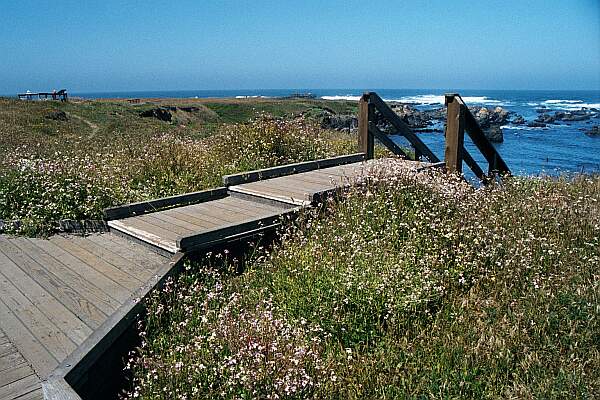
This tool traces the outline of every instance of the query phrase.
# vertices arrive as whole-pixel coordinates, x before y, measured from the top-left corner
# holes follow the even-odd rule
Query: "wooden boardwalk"
[[[0,235],[0,331],[0,399],[26,399],[41,398],[41,382],[116,311],[140,287],[168,261],[163,257],[114,234],[91,234],[87,237],[55,235],[48,239],[29,238]]]
[[[80,400],[80,392],[84,398],[105,399],[107,387],[113,385],[120,372],[114,365],[120,361],[119,340],[126,337],[138,312],[142,309],[140,300],[182,268],[185,255],[277,227],[285,216],[290,216],[303,207],[308,207],[341,190],[368,177],[385,178],[398,173],[417,173],[425,169],[445,165],[446,170],[461,172],[463,160],[483,182],[500,174],[510,175],[510,170],[483,132],[458,94],[446,94],[448,109],[446,128],[445,164],[441,162],[397,114],[374,92],[364,93],[359,102],[358,146],[360,153],[227,176],[223,178],[224,187],[115,207],[104,211],[111,232],[84,236],[58,235],[46,239],[0,236],[0,399],[41,399]],[[389,123],[395,132],[408,140],[415,150],[410,154],[400,148],[378,127],[379,117],[375,118],[375,110]],[[476,163],[463,145],[465,131],[488,162],[488,174]],[[375,138],[402,159],[373,160]],[[424,156],[429,162],[420,162]]]
[[[369,160],[326,168],[309,171],[297,174],[286,175],[272,178],[267,180],[262,180],[230,186],[229,191],[233,196],[246,195],[250,198],[261,198],[297,206],[309,206],[322,200],[322,197],[358,182],[365,178],[394,173],[400,168],[416,171],[430,167],[430,163],[407,161],[395,159],[381,159],[377,160]]]
[[[43,397],[40,380],[30,365],[2,330],[0,330],[0,399],[42,399]]]
[[[182,254],[254,234],[279,225],[282,217],[321,200],[324,196],[374,174],[403,168],[416,171],[431,166],[426,163],[395,160],[361,161],[362,156],[353,156],[303,163],[224,177],[224,188],[121,206],[106,211],[110,233],[83,235],[57,235],[44,239],[0,235],[0,399],[78,398],[67,384],[57,390],[45,382],[56,375],[63,376],[93,350],[97,352],[108,350],[98,344],[112,333],[123,320],[130,324],[130,313],[139,303],[137,296],[144,296],[157,281],[173,271],[173,259],[182,259]],[[76,382],[87,379],[80,372]]]

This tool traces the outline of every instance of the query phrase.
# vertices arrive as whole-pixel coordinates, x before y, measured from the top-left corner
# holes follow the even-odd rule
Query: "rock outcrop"
[[[167,122],[171,122],[172,120],[172,115],[170,111],[166,108],[160,107],[156,108],[155,108],[148,110],[142,111],[139,115],[141,116],[139,117],[150,118],[155,118],[159,120]]]
[[[490,109],[483,107],[475,111],[473,109],[475,118],[484,132],[485,136],[492,142],[498,143],[503,142],[503,134],[501,126],[508,122],[510,113],[501,107],[497,107],[494,109]]]
[[[323,112],[321,119],[320,124],[323,129],[330,129],[349,132],[358,129],[358,118],[353,115],[337,115],[330,112]]]

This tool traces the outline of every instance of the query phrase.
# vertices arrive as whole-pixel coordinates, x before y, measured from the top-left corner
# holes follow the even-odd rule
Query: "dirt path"
[[[68,113],[68,116],[76,119],[79,120],[89,126],[92,131],[89,135],[90,138],[94,136],[98,131],[99,130],[99,126],[92,122],[78,115],[70,113]]]

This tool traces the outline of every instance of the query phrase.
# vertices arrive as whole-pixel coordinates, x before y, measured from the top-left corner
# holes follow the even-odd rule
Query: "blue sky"
[[[0,13],[0,93],[9,94],[24,90],[45,90],[65,87],[72,91],[291,88],[435,88],[492,89],[600,89],[600,0],[440,1],[176,1],[46,1],[20,0],[3,2]]]

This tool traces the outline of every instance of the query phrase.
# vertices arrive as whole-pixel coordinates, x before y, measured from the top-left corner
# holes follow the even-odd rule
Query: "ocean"
[[[582,107],[599,110],[595,117],[585,121],[552,124],[548,124],[546,128],[537,128],[508,124],[503,126],[504,142],[494,144],[515,175],[555,175],[575,172],[600,173],[600,137],[590,137],[584,131],[600,124],[600,90],[580,91],[481,90],[401,89],[368,89],[377,92],[384,100],[407,102],[420,109],[434,108],[443,106],[445,92],[460,93],[467,105],[494,108],[498,106],[521,115],[529,122],[537,117],[536,109],[545,107],[549,112],[580,110]],[[74,93],[70,95],[86,98],[164,98],[282,97],[297,93],[310,93],[319,98],[357,100],[366,89],[304,89],[223,90],[148,91],[138,92]],[[433,151],[439,158],[443,159],[444,138],[442,133],[423,133],[419,136]],[[485,162],[466,137],[466,147],[485,170]]]

